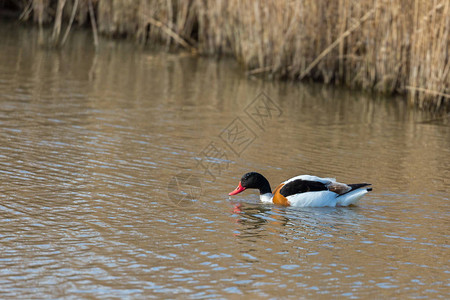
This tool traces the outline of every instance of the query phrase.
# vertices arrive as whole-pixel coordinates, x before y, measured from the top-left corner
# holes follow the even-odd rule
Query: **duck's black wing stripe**
[[[299,179],[298,179],[285,184],[281,189],[279,193],[285,197],[287,197],[291,195],[302,193],[313,191],[320,191],[327,190],[327,187],[323,183],[315,181],[310,181]]]

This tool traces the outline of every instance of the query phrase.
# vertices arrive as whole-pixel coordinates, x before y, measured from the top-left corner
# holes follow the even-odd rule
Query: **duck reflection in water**
[[[274,233],[286,234],[286,230],[280,227],[290,226],[294,230],[290,233],[295,234],[317,234],[321,235],[326,232],[334,235],[334,231],[347,228],[353,231],[359,229],[362,223],[367,223],[370,216],[366,216],[363,210],[358,207],[336,208],[295,208],[265,205],[243,202],[232,203],[232,212],[235,218],[234,222],[240,225],[236,230],[234,235],[242,238],[263,238]]]
[[[236,217],[235,223],[242,225],[238,228],[239,233],[235,233],[235,235],[243,238],[250,237],[262,237],[263,233],[263,228],[265,225],[269,225],[264,228],[272,232],[277,232],[277,227],[284,226],[289,222],[289,218],[286,217],[282,208],[257,204],[243,203],[234,203],[233,206],[232,211]]]

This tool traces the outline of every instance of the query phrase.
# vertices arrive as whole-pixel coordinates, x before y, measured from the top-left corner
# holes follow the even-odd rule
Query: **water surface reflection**
[[[1,178],[0,217],[0,294],[2,298],[110,297],[219,298],[245,295],[261,298],[282,297],[403,297],[445,298],[448,294],[448,239],[450,156],[450,128],[446,122],[427,122],[435,116],[411,110],[403,103],[342,90],[278,82],[266,82],[246,78],[234,62],[139,50],[130,42],[102,42],[97,54],[90,45],[90,35],[74,31],[69,46],[60,52],[37,47],[35,31],[2,23],[0,53],[0,174]],[[230,201],[227,195],[242,174],[250,170],[261,171],[274,184],[298,174],[332,175],[345,182],[369,181],[375,188],[357,207],[308,209],[282,208],[258,204],[256,194],[244,193]],[[201,197],[191,205],[179,206],[169,197],[167,189],[170,180],[179,172],[191,174],[201,181]],[[275,101],[283,113],[261,129],[247,119],[243,110],[262,90]],[[224,145],[219,135],[237,116],[249,124],[256,135],[254,142],[238,155]],[[213,177],[197,165],[200,154],[211,142],[224,147],[228,157],[213,162],[223,168]]]

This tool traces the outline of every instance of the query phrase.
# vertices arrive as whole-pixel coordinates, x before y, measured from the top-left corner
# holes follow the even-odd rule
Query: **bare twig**
[[[19,20],[27,20],[29,17],[33,9],[33,5],[32,7],[33,2],[34,1],[30,0],[26,6],[23,10],[19,17]]]
[[[197,49],[190,45],[180,36],[171,29],[166,25],[159,21],[149,16],[146,17],[147,22],[153,25],[162,29],[165,33],[171,37],[179,44],[193,53],[198,53]]]
[[[264,66],[266,67],[261,67],[251,70],[247,71],[246,74],[249,75],[254,75],[262,73],[268,72],[272,70],[272,66]]]

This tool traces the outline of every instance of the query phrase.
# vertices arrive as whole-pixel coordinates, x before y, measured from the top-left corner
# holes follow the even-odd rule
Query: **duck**
[[[300,175],[287,180],[278,185],[272,193],[272,191],[268,180],[262,175],[256,172],[248,172],[242,176],[236,189],[228,194],[232,196],[240,193],[247,189],[258,189],[260,193],[260,199],[262,203],[296,207],[328,207],[347,206],[356,204],[360,198],[372,190],[370,183],[366,183],[348,184],[337,182],[335,178],[323,178],[311,175]]]

